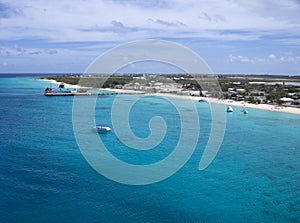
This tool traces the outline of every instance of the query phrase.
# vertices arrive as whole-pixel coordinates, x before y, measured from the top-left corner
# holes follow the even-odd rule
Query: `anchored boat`
[[[248,111],[246,110],[246,106],[244,102],[244,109],[242,110],[243,114],[248,114]]]
[[[97,125],[94,127],[98,133],[106,133],[111,131],[111,128],[107,126],[103,125]]]
[[[248,111],[245,109],[242,110],[243,114],[248,114]]]
[[[227,107],[227,112],[233,112],[234,111],[232,107],[230,106]]]

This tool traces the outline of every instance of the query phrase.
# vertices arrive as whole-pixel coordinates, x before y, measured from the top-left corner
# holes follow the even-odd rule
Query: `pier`
[[[131,94],[146,94],[142,92],[97,92],[99,93],[91,92],[65,92],[61,91],[63,92],[46,92],[45,91],[44,96],[93,96],[110,95],[115,95],[122,94],[126,95]]]

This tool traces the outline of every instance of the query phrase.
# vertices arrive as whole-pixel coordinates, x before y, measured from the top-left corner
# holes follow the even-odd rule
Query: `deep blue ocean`
[[[209,167],[202,171],[198,171],[198,165],[209,136],[211,118],[208,104],[194,102],[200,117],[200,137],[195,151],[187,163],[177,172],[169,178],[157,183],[140,186],[124,185],[108,179],[96,172],[83,157],[76,142],[72,124],[72,115],[73,97],[43,97],[44,88],[49,86],[48,82],[39,80],[35,77],[18,77],[0,78],[0,219],[0,223],[68,222],[225,222],[300,222],[300,116],[296,115],[252,109],[248,108],[249,114],[245,115],[239,112],[240,108],[234,107],[236,112],[227,115],[227,124],[224,140],[216,157]],[[130,118],[135,134],[142,138],[149,135],[148,121],[154,115],[162,116],[170,128],[161,145],[150,151],[132,151],[122,144],[113,132],[99,136],[118,158],[134,164],[148,164],[164,158],[171,152],[179,137],[178,116],[176,109],[165,100],[155,97],[146,97],[134,106]],[[110,110],[115,96],[99,96],[95,109],[96,119],[100,122],[110,125]],[[123,95],[125,101],[129,96]]]

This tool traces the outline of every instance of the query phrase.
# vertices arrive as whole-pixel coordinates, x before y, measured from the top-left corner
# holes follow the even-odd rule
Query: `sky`
[[[192,50],[204,59],[214,73],[223,74],[279,74],[300,75],[300,0],[294,0],[169,0],[54,0],[50,1],[46,0],[0,0],[0,73],[82,73],[99,55],[122,44],[138,40],[155,39],[176,42]],[[157,66],[156,70],[151,66],[153,72],[163,73],[171,70]]]

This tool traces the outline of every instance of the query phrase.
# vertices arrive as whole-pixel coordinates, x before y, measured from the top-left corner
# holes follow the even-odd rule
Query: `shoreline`
[[[103,88],[99,89],[98,88],[93,90],[106,90],[115,92],[126,93],[141,93],[141,92],[145,93],[145,95],[153,96],[166,97],[170,97],[182,99],[187,99],[197,101],[201,99],[203,99],[208,103],[222,104],[224,105],[231,106],[235,106],[247,109],[247,108],[251,108],[256,109],[269,111],[286,113],[300,115],[300,108],[289,107],[285,106],[279,106],[267,104],[257,104],[245,103],[242,101],[235,101],[227,99],[221,99],[209,97],[200,97],[196,96],[182,95],[167,93],[153,93],[147,94],[147,92],[133,90],[119,89]],[[65,83],[63,84],[68,88],[90,88],[88,87],[83,87],[79,85],[72,85]],[[38,80],[46,81],[50,82],[50,83],[59,85],[60,83],[55,80],[51,79],[40,79]]]

